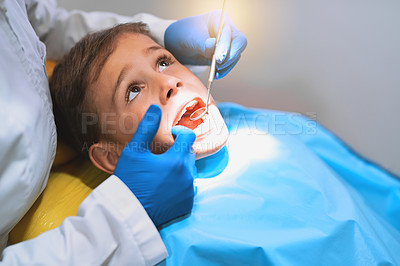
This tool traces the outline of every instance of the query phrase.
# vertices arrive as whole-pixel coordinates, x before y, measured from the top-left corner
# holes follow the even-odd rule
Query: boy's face
[[[225,124],[211,96],[208,115],[196,121],[192,121],[188,118],[189,112],[185,112],[187,108],[194,110],[205,105],[207,98],[207,89],[195,75],[182,65],[166,50],[157,44],[147,36],[140,34],[123,34],[119,39],[114,51],[107,60],[97,80],[89,86],[91,101],[100,116],[101,130],[114,141],[122,145],[114,146],[118,157],[124,146],[130,141],[146,111],[151,104],[157,104],[162,110],[161,124],[153,141],[151,149],[155,153],[161,153],[167,150],[175,141],[170,131],[174,125],[182,125],[190,128],[196,133],[196,140],[193,147],[198,159],[216,152],[223,147],[227,140],[228,132]],[[99,141],[104,144],[108,141],[104,139]]]

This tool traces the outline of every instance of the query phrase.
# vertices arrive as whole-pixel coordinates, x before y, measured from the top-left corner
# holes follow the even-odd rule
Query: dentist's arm
[[[60,59],[63,55],[71,49],[75,43],[88,33],[111,27],[118,24],[130,22],[137,22],[141,21],[147,24],[151,34],[160,45],[164,45],[164,33],[166,29],[174,20],[165,20],[149,14],[143,13],[139,13],[139,10],[132,10],[132,14],[137,14],[131,17],[129,16],[123,16],[109,12],[86,12],[79,10],[68,11],[62,8],[57,7],[57,0],[25,0],[30,23],[39,37],[46,45],[48,59],[56,60]]]
[[[151,35],[161,45],[166,47],[182,64],[209,65],[214,50],[215,40],[219,26],[220,10],[213,11],[202,15],[189,17],[176,21],[162,19],[147,13],[138,13],[134,17],[124,16],[109,12],[86,12],[78,10],[69,11],[57,7],[56,0],[25,0],[30,22],[41,40],[46,44],[48,59],[58,60],[78,41],[89,32],[105,29],[121,23],[142,21],[148,25]],[[238,62],[247,44],[247,40],[243,33],[237,29],[227,14],[224,15],[224,26],[216,55],[217,63],[216,79],[221,78],[228,74]],[[140,10],[132,10],[133,14]]]
[[[96,188],[92,192],[80,205],[77,215],[66,218],[60,226],[44,233],[30,240],[9,246],[1,253],[0,265],[153,265],[159,263],[168,255],[158,232],[142,206],[129,189],[115,176],[111,176]]]

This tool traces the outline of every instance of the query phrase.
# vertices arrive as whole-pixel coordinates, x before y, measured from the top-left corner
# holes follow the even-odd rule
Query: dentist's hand
[[[192,145],[196,137],[192,130],[181,126],[173,127],[172,132],[175,138],[173,146],[166,152],[162,154],[153,154],[150,150],[150,145],[159,127],[161,116],[161,111],[158,106],[152,105],[148,109],[132,139],[122,152],[115,169],[114,174],[122,180],[134,194],[141,203],[154,223],[157,227],[173,219],[188,213],[192,210],[194,193],[193,180],[197,173],[195,165],[195,154],[191,152]]]
[[[184,18],[175,22],[168,27],[164,36],[165,47],[183,64],[202,65],[209,65],[212,57],[219,25],[221,10],[217,10],[206,14]],[[216,57],[217,69],[215,78],[218,79],[223,77],[235,66],[239,59],[247,44],[247,40],[243,33],[236,28],[230,19],[227,13],[224,14],[224,24],[216,53]]]

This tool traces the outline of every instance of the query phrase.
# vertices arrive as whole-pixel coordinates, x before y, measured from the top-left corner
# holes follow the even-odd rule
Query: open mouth
[[[202,123],[206,117],[206,116],[203,117],[195,121],[190,120],[190,115],[194,112],[200,108],[207,106],[204,102],[200,97],[197,97],[192,100],[186,104],[184,106],[180,111],[176,117],[174,121],[173,126],[178,125],[184,126],[189,128],[193,130]]]
[[[225,144],[228,138],[229,133],[224,121],[215,103],[209,104],[207,112],[204,116],[199,119],[194,121],[190,120],[190,115],[197,110],[206,106],[205,102],[199,97],[197,97],[182,105],[177,109],[175,118],[172,126],[180,125],[191,129],[195,133],[196,137],[192,147],[196,154],[196,159],[200,159],[219,151]]]

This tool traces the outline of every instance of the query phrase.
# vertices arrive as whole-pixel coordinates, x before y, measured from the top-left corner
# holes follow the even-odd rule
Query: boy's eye
[[[170,65],[170,62],[166,60],[162,60],[158,62],[159,73],[160,72],[161,72]]]
[[[141,88],[135,85],[131,85],[131,87],[130,85],[127,91],[126,100],[129,102],[133,100],[141,91]]]

